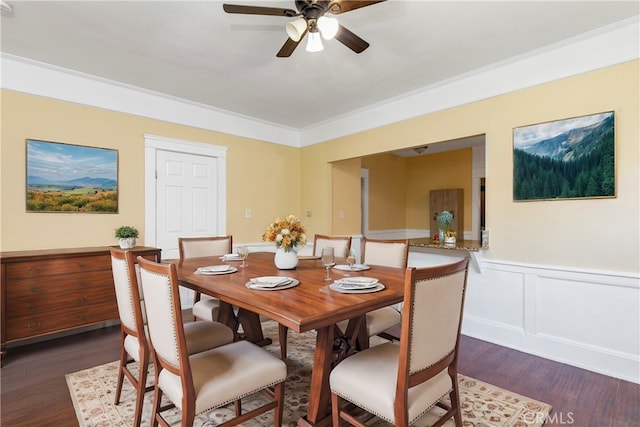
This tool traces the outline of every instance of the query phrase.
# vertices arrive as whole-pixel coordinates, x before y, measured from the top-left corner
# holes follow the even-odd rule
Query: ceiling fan
[[[321,36],[327,40],[335,38],[356,53],[360,53],[369,47],[369,43],[338,23],[336,18],[325,16],[325,14],[337,15],[346,12],[385,1],[386,0],[294,0],[297,10],[282,8],[243,5],[223,4],[223,8],[226,13],[281,16],[295,18],[286,24],[286,30],[289,37],[278,52],[276,57],[289,57],[307,33],[309,34],[306,50],[311,52],[323,50]]]

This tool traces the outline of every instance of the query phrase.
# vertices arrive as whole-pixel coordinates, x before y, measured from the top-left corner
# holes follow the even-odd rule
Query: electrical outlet
[[[250,218],[252,213],[251,214],[251,209],[247,208],[245,210],[245,218]]]
[[[342,211],[340,211],[338,215],[338,218],[342,220],[343,219],[345,218],[345,213]]]
[[[310,210],[306,212],[306,216],[309,217],[313,216],[312,215],[312,210],[311,212]]]

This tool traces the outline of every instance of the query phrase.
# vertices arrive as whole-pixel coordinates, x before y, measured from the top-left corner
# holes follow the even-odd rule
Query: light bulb
[[[307,21],[301,17],[297,19],[286,24],[286,31],[289,36],[293,41],[298,42],[301,38],[304,33],[307,29]]]
[[[338,20],[335,18],[325,17],[327,16],[323,16],[318,19],[317,24],[318,27],[322,36],[325,40],[329,40],[334,38],[338,30],[339,26]]]
[[[306,47],[306,51],[311,52],[315,52],[322,51],[323,47],[320,34],[316,31],[317,32],[310,32],[308,36],[308,42]]]

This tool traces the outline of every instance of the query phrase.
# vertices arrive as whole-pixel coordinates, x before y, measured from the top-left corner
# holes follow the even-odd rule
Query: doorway
[[[145,245],[162,248],[162,259],[179,258],[177,238],[181,236],[213,236],[226,234],[226,147],[149,135],[145,135]],[[182,306],[186,308],[192,305],[192,291],[180,288]]]

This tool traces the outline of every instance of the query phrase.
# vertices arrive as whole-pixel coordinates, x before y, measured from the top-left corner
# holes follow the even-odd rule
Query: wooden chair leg
[[[146,382],[148,371],[148,364],[149,366],[148,356],[143,356],[143,359],[140,360],[139,369],[139,373],[138,377],[137,384],[134,384],[136,391],[136,399],[134,417],[134,427],[139,427],[141,423],[142,411],[143,409],[144,397],[146,390]]]
[[[118,372],[118,376],[116,389],[115,393],[114,404],[117,405],[120,403],[120,400],[123,383],[124,375],[124,369],[126,368],[127,360],[127,354],[124,348],[124,343],[122,343],[121,348],[121,355],[119,367]]]
[[[288,327],[281,324],[279,324],[279,342],[281,355],[281,359],[284,360],[287,358],[287,341]]]
[[[281,426],[283,422],[283,416],[285,393],[285,383],[281,382],[276,385],[274,389],[274,397],[277,401],[277,405],[274,411],[274,426]]]

